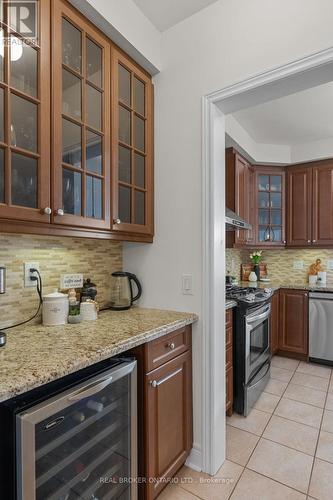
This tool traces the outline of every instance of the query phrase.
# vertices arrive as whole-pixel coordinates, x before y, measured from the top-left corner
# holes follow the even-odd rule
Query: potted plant
[[[262,253],[261,249],[259,252],[258,250],[250,254],[250,259],[254,266],[254,272],[256,276],[258,281],[260,280],[260,264],[262,257]]]

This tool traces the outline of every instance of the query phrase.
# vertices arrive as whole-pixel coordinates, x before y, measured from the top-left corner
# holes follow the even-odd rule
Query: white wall
[[[333,14],[333,2],[329,0],[257,0],[221,0],[165,32],[162,37],[162,59],[163,71],[155,77],[155,192],[156,235],[153,245],[124,244],[124,258],[125,268],[137,273],[143,283],[144,288],[143,305],[191,311],[201,314],[201,256],[202,250],[201,229],[201,96],[269,69],[318,51],[333,45],[333,31],[331,25]],[[194,371],[195,447],[200,451],[202,435],[200,418],[201,412],[200,390],[201,386],[201,328],[200,322],[194,332]],[[194,273],[194,296],[180,295],[181,273]]]

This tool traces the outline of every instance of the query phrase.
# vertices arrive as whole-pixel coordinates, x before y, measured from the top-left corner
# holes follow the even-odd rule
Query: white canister
[[[256,273],[253,271],[252,271],[249,276],[249,278],[248,278],[250,282],[257,282],[257,278],[258,280]]]
[[[84,321],[91,320],[89,321],[97,320],[97,303],[94,301],[85,301],[87,302],[82,302],[80,305],[80,312],[81,320]]]
[[[67,323],[68,321],[69,304],[68,295],[60,293],[56,291],[43,297],[43,306],[42,313],[43,325],[48,326],[63,325]]]
[[[322,285],[326,285],[327,281],[327,275],[326,271],[322,271],[318,272],[318,284]]]

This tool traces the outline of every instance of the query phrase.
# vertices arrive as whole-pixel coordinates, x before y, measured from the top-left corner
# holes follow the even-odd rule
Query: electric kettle
[[[126,272],[114,272],[111,276],[111,309],[118,310],[125,310],[129,309],[132,305],[134,301],[138,300],[141,296],[142,292],[142,288],[140,282],[134,274]],[[132,282],[134,282],[137,288],[137,293],[134,297],[133,291]]]

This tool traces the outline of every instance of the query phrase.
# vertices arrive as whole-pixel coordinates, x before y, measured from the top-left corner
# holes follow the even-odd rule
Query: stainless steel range
[[[268,288],[263,289],[255,288],[236,287],[227,285],[226,298],[237,302],[237,306],[234,310],[235,322],[233,362],[234,366],[234,409],[236,412],[247,416],[256,401],[264,389],[270,377],[270,330],[271,298],[273,294],[272,290]]]

